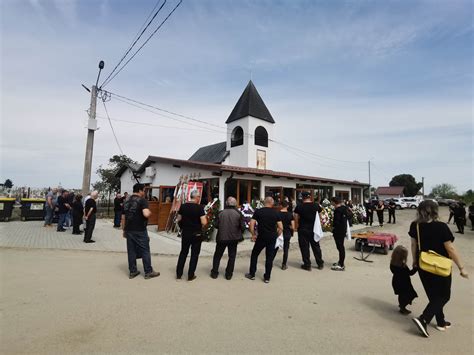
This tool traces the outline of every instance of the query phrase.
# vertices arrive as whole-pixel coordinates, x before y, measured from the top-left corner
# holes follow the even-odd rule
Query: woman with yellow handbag
[[[411,245],[413,261],[413,267],[418,269],[421,280],[429,301],[421,316],[412,319],[423,336],[428,337],[427,326],[435,316],[437,324],[436,329],[443,331],[450,327],[451,323],[445,320],[443,309],[444,305],[449,301],[451,290],[451,273],[452,261],[456,264],[460,271],[461,277],[468,278],[468,274],[464,269],[462,262],[453,244],[454,237],[447,224],[443,222],[438,221],[438,205],[434,202],[429,200],[421,202],[418,208],[417,218],[410,226],[409,234],[411,237]]]

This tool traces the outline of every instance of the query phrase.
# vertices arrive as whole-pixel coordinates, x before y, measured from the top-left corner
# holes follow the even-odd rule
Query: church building
[[[187,160],[156,156],[150,156],[139,166],[124,167],[116,173],[121,180],[121,192],[131,192],[137,176],[141,182],[147,185],[149,198],[155,201],[152,207],[153,217],[150,224],[157,224],[159,230],[164,229],[168,217],[175,188],[182,177],[203,183],[202,204],[206,204],[216,197],[222,202],[229,196],[236,197],[239,205],[263,200],[267,196],[273,196],[277,206],[286,196],[294,201],[301,200],[301,191],[309,191],[315,200],[321,200],[335,196],[358,203],[362,202],[364,188],[368,188],[368,184],[355,181],[348,181],[312,176],[308,176],[272,170],[273,129],[275,121],[251,80],[250,81],[226,121],[227,129],[227,140],[200,148]]]

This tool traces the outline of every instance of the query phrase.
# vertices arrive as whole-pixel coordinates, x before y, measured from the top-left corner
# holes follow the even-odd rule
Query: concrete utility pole
[[[93,153],[94,135],[97,128],[96,114],[97,96],[97,88],[94,84],[91,91],[91,99],[89,112],[88,129],[86,148],[85,155],[84,168],[82,188],[82,193],[85,197],[90,191],[91,174]]]
[[[90,104],[88,126],[87,125],[88,131],[85,155],[84,168],[82,188],[82,193],[85,197],[90,191],[91,175],[92,166],[93,150],[94,138],[94,134],[97,129],[96,113],[96,109],[98,92],[98,83],[101,71],[104,67],[104,62],[100,60],[99,67],[99,71],[96,82],[96,85],[93,85],[91,91],[91,100]]]
[[[371,198],[371,163],[369,159],[368,164],[368,169],[369,185],[369,202]]]
[[[424,177],[422,177],[422,195],[424,199],[425,196],[425,186]]]

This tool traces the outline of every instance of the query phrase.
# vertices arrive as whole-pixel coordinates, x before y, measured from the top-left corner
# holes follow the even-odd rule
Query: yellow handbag
[[[419,267],[423,270],[430,273],[440,276],[444,277],[448,277],[451,273],[452,269],[452,260],[439,254],[434,251],[430,250],[426,252],[422,251],[421,252],[420,234],[419,229],[419,225],[417,224],[418,247],[420,251],[419,260]]]

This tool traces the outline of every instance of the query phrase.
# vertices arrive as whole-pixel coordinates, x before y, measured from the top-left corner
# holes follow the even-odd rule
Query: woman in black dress
[[[436,328],[440,331],[444,331],[451,326],[450,322],[446,320],[443,311],[445,304],[449,301],[451,292],[451,273],[448,277],[441,276],[425,271],[418,267],[419,252],[431,250],[445,257],[451,258],[460,270],[460,275],[464,278],[468,278],[468,274],[464,267],[460,257],[453,245],[454,237],[447,224],[442,222],[438,221],[438,205],[432,201],[428,200],[420,203],[416,221],[412,222],[409,232],[411,238],[411,244],[413,263],[413,268],[418,268],[418,272],[429,301],[421,316],[412,319],[424,337],[429,337],[427,326],[435,316],[437,324]],[[418,242],[418,235],[417,226],[418,224],[420,244]]]
[[[83,223],[84,209],[82,202],[82,195],[78,194],[74,197],[74,200],[72,205],[72,209],[73,229],[72,234],[78,235],[82,234],[81,233],[79,226]]]

